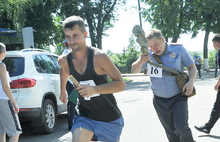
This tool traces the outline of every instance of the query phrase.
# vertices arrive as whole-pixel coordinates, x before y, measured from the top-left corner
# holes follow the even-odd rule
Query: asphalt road
[[[68,128],[67,115],[66,113],[65,113],[58,116],[58,121],[57,128],[55,132],[51,134],[42,134],[38,132],[35,132],[34,128],[28,123],[21,123],[23,131],[19,139],[19,142],[53,142],[57,140],[67,134],[69,134],[70,136],[70,138],[67,140],[61,142],[67,142],[71,141],[71,134],[69,133],[70,131],[66,128]]]
[[[150,88],[149,76],[126,76],[126,78],[129,78],[134,81],[127,84],[125,91],[117,93],[115,95],[118,105],[122,112],[124,118],[125,124],[120,138],[120,142],[168,142],[164,129],[159,121],[155,111],[152,103],[153,95]],[[189,99],[188,103],[189,107],[189,125],[192,131],[194,139],[198,142],[220,142],[220,122],[217,122],[209,135],[197,131],[194,127],[196,125],[200,126],[204,124],[208,119],[213,105],[216,97],[216,92],[213,88],[217,80],[214,76],[214,72],[204,72],[203,70],[201,79],[196,79],[195,84],[197,95]],[[50,134],[43,134],[35,133],[31,127],[25,124],[23,130],[24,131],[20,138],[19,142],[71,142],[71,133],[67,129],[67,123],[66,114],[63,114],[58,117],[58,124],[57,129],[54,133]]]

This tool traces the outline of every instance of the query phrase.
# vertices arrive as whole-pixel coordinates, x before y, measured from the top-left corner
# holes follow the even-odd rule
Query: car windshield
[[[3,61],[6,65],[7,69],[9,72],[10,77],[21,75],[24,73],[24,58],[22,57],[6,57]]]

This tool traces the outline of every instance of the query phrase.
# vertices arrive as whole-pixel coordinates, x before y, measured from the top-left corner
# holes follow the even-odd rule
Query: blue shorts
[[[72,129],[71,128],[72,133],[77,128],[83,128],[93,132],[98,141],[116,142],[118,141],[122,131],[122,129],[124,125],[124,120],[122,116],[118,119],[114,121],[109,122],[105,122],[93,120],[85,117],[75,115],[74,118]]]

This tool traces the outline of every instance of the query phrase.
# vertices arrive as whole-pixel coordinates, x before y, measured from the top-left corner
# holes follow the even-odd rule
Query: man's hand
[[[142,54],[144,53],[141,54],[140,63],[142,63],[143,64],[149,60],[149,54]]]
[[[183,92],[185,92],[186,96],[188,96],[192,94],[193,90],[193,85],[191,85],[188,83],[186,83],[183,88]]]
[[[17,104],[15,103],[14,105],[13,103],[14,109],[15,114],[19,113],[19,108]]]
[[[218,89],[220,84],[218,83],[214,86],[214,90],[218,91],[220,89]]]
[[[93,86],[85,85],[81,85],[76,88],[79,94],[83,97],[89,97],[95,94],[96,94],[95,91],[94,87]]]
[[[61,92],[60,97],[59,96],[61,103],[62,101],[65,105],[67,102],[67,96],[68,96],[66,92],[61,93],[63,92]]]

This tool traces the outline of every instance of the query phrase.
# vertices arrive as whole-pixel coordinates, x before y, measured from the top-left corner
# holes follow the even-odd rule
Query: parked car
[[[67,106],[59,100],[60,90],[60,80],[59,73],[58,56],[49,52],[45,50],[35,49],[24,49],[20,51],[7,51],[6,57],[3,61],[6,65],[10,75],[11,81],[10,85],[12,93],[17,103],[20,108],[19,117],[21,122],[26,121],[31,121],[32,126],[36,126],[39,131],[43,133],[51,133],[55,131],[57,123],[57,115],[67,110]]]

